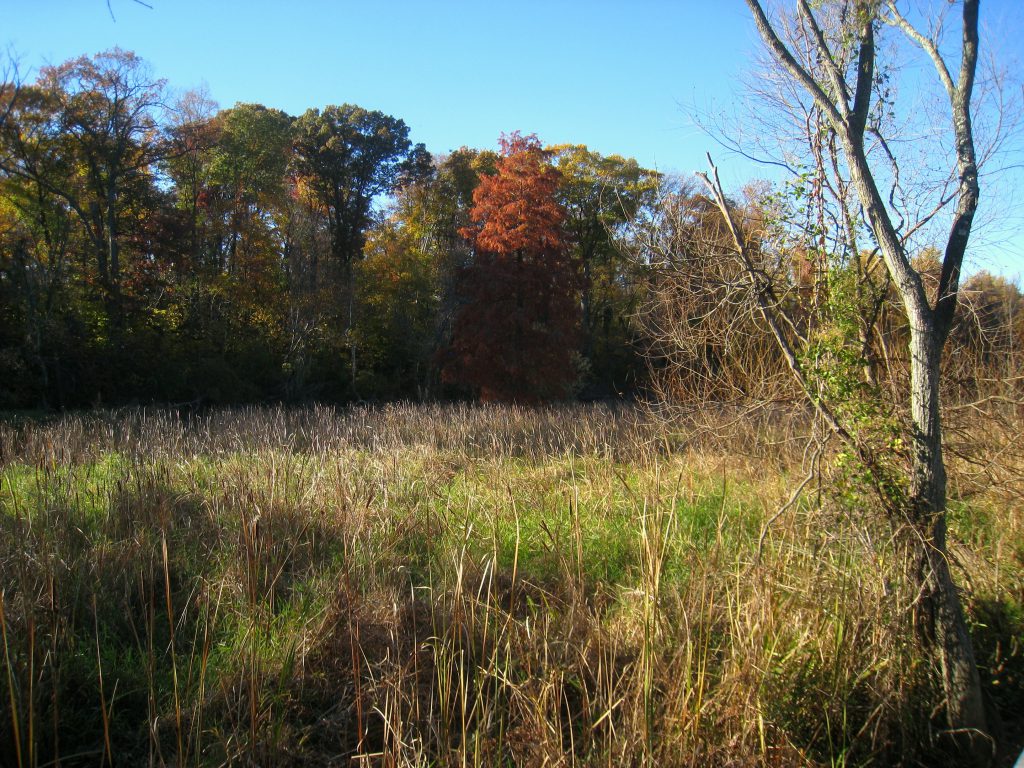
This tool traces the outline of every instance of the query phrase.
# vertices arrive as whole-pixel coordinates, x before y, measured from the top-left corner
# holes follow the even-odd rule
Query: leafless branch
[[[112,21],[116,22],[117,21],[112,8],[111,0],[106,0],[107,9]],[[153,6],[143,0],[131,0],[136,4],[151,10],[153,9]]]

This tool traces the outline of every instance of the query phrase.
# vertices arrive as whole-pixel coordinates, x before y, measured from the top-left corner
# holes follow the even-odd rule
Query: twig
[[[794,490],[789,498],[763,525],[759,537],[754,563],[758,563],[761,558],[764,542],[772,525],[797,502],[806,486],[818,475],[818,460],[823,452],[828,439],[828,433],[823,440],[819,440],[815,452],[810,461],[810,466],[806,475]]]

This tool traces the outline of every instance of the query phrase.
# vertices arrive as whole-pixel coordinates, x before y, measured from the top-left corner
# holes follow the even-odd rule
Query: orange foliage
[[[474,246],[474,262],[460,275],[464,305],[456,318],[452,342],[443,370],[445,381],[473,387],[484,400],[534,402],[567,396],[575,377],[573,361],[579,323],[578,267],[571,256],[562,226],[565,215],[556,198],[561,174],[550,166],[537,138],[516,133],[501,138],[501,156],[494,175],[483,177],[474,194],[473,225],[460,231]]]

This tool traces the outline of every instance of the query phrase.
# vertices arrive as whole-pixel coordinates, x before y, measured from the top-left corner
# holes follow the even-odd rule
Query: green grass
[[[918,714],[936,692],[908,628],[908,593],[893,554],[845,509],[802,501],[761,532],[788,493],[790,481],[762,461],[713,452],[666,454],[650,428],[629,411],[411,408],[365,412],[227,412],[186,424],[160,414],[127,414],[13,427],[3,435],[7,460],[0,469],[0,571],[6,644],[1,682],[0,765],[293,765],[362,764],[817,765],[927,761],[929,724]],[[976,635],[995,700],[1008,711],[1019,705],[1021,606],[1021,515],[981,498],[953,505],[950,518],[959,553],[970,554]]]

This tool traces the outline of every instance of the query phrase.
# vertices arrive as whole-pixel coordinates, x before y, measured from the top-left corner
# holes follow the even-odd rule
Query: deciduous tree
[[[587,363],[590,392],[607,395],[623,389],[640,360],[633,338],[633,317],[636,311],[641,280],[635,261],[626,257],[621,244],[628,225],[645,211],[651,211],[657,200],[662,175],[640,167],[636,161],[616,155],[604,156],[580,144],[549,147],[555,167],[563,174],[557,197],[566,212],[565,226],[575,258],[581,269],[581,352]]]
[[[501,138],[501,154],[494,175],[483,177],[473,196],[472,225],[462,231],[474,246],[473,262],[461,275],[465,303],[456,318],[453,339],[445,372],[446,379],[477,389],[482,399],[531,402],[567,396],[576,376],[573,360],[578,330],[578,267],[571,254],[563,228],[566,213],[556,200],[561,176],[552,166],[536,137],[515,133]]]
[[[892,474],[902,452],[894,442],[886,452],[861,435],[856,411],[846,401],[852,390],[817,377],[818,369],[809,354],[832,342],[789,323],[773,286],[714,174],[705,179],[721,210],[757,303],[801,386],[828,427],[856,454],[867,469],[897,536],[911,557],[908,575],[918,586],[921,596],[914,609],[923,640],[935,653],[941,675],[949,737],[964,758],[981,765],[990,761],[993,750],[976,661],[960,598],[951,573],[946,534],[946,472],[943,454],[940,376],[943,351],[958,302],[960,275],[980,195],[979,166],[972,113],[979,48],[979,0],[961,1],[955,64],[948,61],[952,43],[942,38],[943,24],[936,24],[928,35],[911,24],[897,1],[843,0],[818,4],[797,0],[795,16],[771,20],[758,0],[746,0],[758,30],[789,89],[806,97],[822,119],[823,147],[832,147],[830,176],[819,181],[848,184],[860,208],[844,207],[835,218],[836,226],[854,233],[862,223],[880,254],[909,321],[910,374],[904,475]],[[941,137],[951,166],[935,188],[929,190],[910,179],[888,143],[885,116],[895,108],[885,83],[879,38],[887,29],[901,32],[927,59],[940,87],[947,123],[929,135]],[[933,225],[941,213],[949,216],[937,289],[932,297],[912,259],[913,236]],[[908,204],[907,183],[916,185],[918,196],[931,192],[932,205]],[[851,215],[864,216],[860,222],[848,220]],[[843,353],[833,342],[832,354]]]
[[[353,262],[361,256],[365,231],[370,222],[373,201],[377,196],[390,192],[403,176],[411,177],[424,167],[424,148],[419,144],[411,161],[407,126],[403,121],[380,112],[346,104],[307,111],[296,120],[294,140],[294,168],[311,203],[319,208],[327,218],[332,258],[341,267],[347,286],[346,329],[350,336],[354,324],[355,294]],[[354,395],[357,373],[355,342],[349,338],[351,384]]]
[[[42,70],[38,85],[53,101],[55,112],[54,128],[82,168],[83,187],[79,188],[69,179],[54,191],[63,195],[83,220],[94,245],[100,282],[106,293],[109,314],[115,323],[121,323],[123,266],[121,253],[123,216],[131,185],[150,183],[156,162],[165,150],[159,117],[165,106],[165,81],[153,77],[145,63],[132,52],[115,48],[92,57],[82,57]]]

